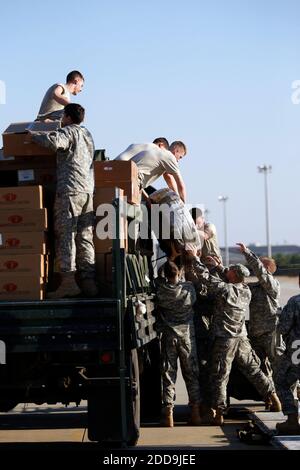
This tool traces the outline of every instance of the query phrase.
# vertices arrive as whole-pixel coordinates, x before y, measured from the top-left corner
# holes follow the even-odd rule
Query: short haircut
[[[176,264],[172,261],[168,260],[164,265],[164,273],[167,279],[172,279],[176,277],[179,273],[180,270],[179,269]]]
[[[170,151],[172,151],[172,150],[177,148],[178,147],[182,148],[184,150],[185,154],[187,153],[187,149],[185,144],[181,141],[175,141],[171,143],[170,147]]]
[[[158,137],[153,140],[153,143],[157,145],[161,144],[167,149],[169,149],[169,144],[168,140],[164,137]]]
[[[81,73],[81,72],[74,70],[69,73],[66,78],[66,83],[68,83],[73,82],[76,78],[80,78],[80,79],[84,80],[84,76]]]
[[[64,109],[64,114],[69,117],[70,117],[73,123],[75,124],[79,124],[84,121],[85,113],[85,109],[80,105],[75,103],[71,103],[67,105],[66,105]]]
[[[190,210],[190,213],[195,223],[198,217],[203,217],[203,213],[201,209],[196,207],[195,207]]]
[[[260,259],[261,261],[271,274],[275,273],[275,272],[277,269],[276,263],[274,259],[269,257],[265,257],[261,256]]]

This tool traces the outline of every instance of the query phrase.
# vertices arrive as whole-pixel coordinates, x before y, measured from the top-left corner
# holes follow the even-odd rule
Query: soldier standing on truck
[[[252,296],[250,304],[249,329],[249,338],[254,349],[261,361],[261,370],[272,379],[274,366],[274,362],[276,358],[273,346],[276,327],[278,317],[277,316],[280,306],[279,302],[280,294],[280,286],[279,281],[272,276],[276,270],[276,264],[274,259],[267,257],[263,257],[259,258],[242,243],[237,243],[241,251],[244,255],[248,265],[258,279],[258,282],[248,284],[251,291]],[[269,411],[273,411],[271,407]]]
[[[251,293],[249,287],[244,283],[245,277],[250,275],[248,269],[240,264],[230,265],[225,272],[226,282],[221,281],[218,277],[211,275],[207,267],[197,257],[193,257],[190,261],[200,281],[207,286],[209,294],[215,295],[215,305],[212,322],[213,347],[211,365],[212,407],[215,415],[209,424],[222,425],[224,412],[227,406],[227,386],[234,359],[241,371],[255,387],[262,397],[270,400],[277,412],[281,410],[280,402],[276,394],[273,382],[261,371],[259,359],[250,345],[245,324],[245,316],[251,300]],[[207,261],[218,270],[224,271],[223,267],[213,257]]]
[[[42,101],[38,115],[36,121],[50,121],[61,120],[64,110],[65,106],[70,103],[71,94],[76,96],[82,90],[84,82],[84,78],[82,74],[78,71],[72,71],[67,75],[66,80],[66,84],[59,84],[57,83],[51,86],[47,91]]]
[[[180,141],[174,141],[170,146],[169,150],[166,149],[154,144],[146,144],[149,146],[146,150],[138,151],[138,153],[132,156],[132,152],[130,152],[130,158],[128,158],[137,164],[140,183],[140,188],[144,189],[151,185],[161,176],[163,176],[169,188],[176,192],[185,203],[186,198],[186,192],[185,185],[179,170],[178,161],[186,155],[187,150],[185,144]],[[131,145],[126,151],[115,158],[122,160],[122,156],[130,149]]]
[[[188,424],[193,425],[201,425],[199,410],[200,400],[200,391],[198,377],[199,373],[193,319],[194,312],[193,307],[196,300],[196,293],[192,283],[180,281],[182,272],[173,261],[167,261],[163,266],[166,279],[157,280],[157,306],[159,310],[160,318],[157,326],[158,330],[161,334],[161,366],[163,387],[162,396],[163,407],[162,412],[161,425],[168,427],[173,427],[173,410],[175,398],[175,386],[177,375],[177,362],[179,357],[183,377],[185,382],[189,398],[189,403],[191,410],[191,414]]]
[[[62,282],[57,291],[48,295],[52,298],[75,297],[81,293],[74,277],[77,270],[81,281],[81,289],[86,296],[93,297],[97,295],[98,289],[95,280],[95,253],[93,241],[94,212],[93,207],[94,177],[93,165],[94,147],[93,139],[89,131],[80,125],[84,121],[85,109],[78,104],[69,104],[65,108],[62,120],[62,128],[57,131],[47,133],[31,132],[28,139],[57,152],[57,183],[54,213],[54,226],[56,241],[56,255],[59,262]]]
[[[287,422],[277,423],[276,428],[279,434],[284,435],[299,435],[300,431],[298,405],[296,405],[293,393],[297,385],[300,378],[300,294],[290,298],[287,304],[283,309],[279,318],[279,322],[277,327],[278,333],[282,334],[286,347],[282,355],[278,357],[275,363],[274,376],[274,380],[277,392],[281,401],[283,414],[287,416]],[[300,273],[299,275],[299,287],[300,285]]]

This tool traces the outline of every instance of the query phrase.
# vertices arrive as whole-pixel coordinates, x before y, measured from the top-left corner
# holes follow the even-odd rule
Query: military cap
[[[230,271],[231,270],[233,270],[241,277],[246,277],[250,276],[250,273],[247,267],[246,268],[243,264],[237,263],[238,264],[233,264],[229,266]]]

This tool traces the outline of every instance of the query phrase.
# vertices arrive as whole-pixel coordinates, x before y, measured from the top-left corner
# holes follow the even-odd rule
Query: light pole
[[[272,165],[261,165],[263,166],[258,166],[258,169],[259,173],[264,173],[264,179],[265,185],[264,183],[265,191],[265,205],[266,227],[266,233],[267,253],[268,257],[272,257],[272,252],[270,240],[270,233],[269,212],[269,205],[268,184],[268,173],[271,173],[272,169]]]
[[[227,220],[226,207],[226,203],[228,199],[228,196],[219,196],[218,199],[221,202],[223,202],[223,206],[224,226],[224,236],[225,256],[225,266],[228,266],[229,264],[229,253],[227,237]]]

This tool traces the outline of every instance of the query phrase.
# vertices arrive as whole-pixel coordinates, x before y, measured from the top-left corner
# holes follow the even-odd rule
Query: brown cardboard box
[[[2,135],[3,139],[3,152],[4,156],[17,156],[52,155],[55,153],[48,148],[33,143],[29,143],[25,140],[29,129],[32,131],[47,132],[57,130],[60,126],[60,121],[48,122],[50,123],[40,122],[29,122],[13,123],[6,129]]]
[[[115,187],[106,187],[104,188],[96,187],[95,190],[93,202],[94,202],[94,208],[96,212],[98,206],[102,204],[111,204],[112,202],[115,198]],[[120,197],[124,197],[124,191],[120,189]]]
[[[34,169],[18,170],[18,186],[35,185],[40,185],[48,187],[52,187],[55,191],[56,183],[56,168],[51,168],[47,169]]]
[[[95,180],[95,184],[96,188],[111,188],[118,187],[124,190],[124,194],[127,198],[127,202],[131,204],[140,204],[140,196],[138,176],[138,170],[136,164],[131,161],[115,161],[94,162]]]
[[[46,155],[22,156],[9,156],[5,157],[3,154],[3,149],[0,149],[0,170],[4,171],[17,170],[27,169],[44,168],[56,168],[56,154],[49,155],[45,156]]]
[[[114,227],[115,220],[111,219],[109,215],[102,217],[96,217],[96,225],[94,233],[94,239],[95,253],[104,253],[111,252],[113,247]],[[121,219],[121,229],[120,248],[127,250],[128,242],[127,237],[128,239],[128,234],[127,219]],[[102,227],[105,231],[105,233],[108,232],[108,237],[103,239],[99,238],[98,234],[102,229]],[[100,220],[103,220],[107,226],[103,227]]]
[[[23,254],[45,254],[47,253],[45,232],[7,232],[3,233],[0,229],[0,255]]]
[[[42,186],[34,186],[30,187],[23,187],[25,188],[16,187],[0,188],[0,209],[7,209],[12,208],[13,210],[22,208],[37,209],[43,208],[43,193]]]
[[[15,276],[13,280],[7,279],[5,274],[0,274],[0,301],[7,300],[44,300],[44,288],[43,279],[37,276],[23,276],[21,277]]]
[[[119,181],[119,182],[115,184],[109,181],[103,181],[102,184],[98,183],[98,187],[103,188],[109,188],[113,189],[116,187],[122,188],[124,192],[124,196],[128,197],[127,198],[127,201],[129,204],[138,205],[141,203],[141,195],[137,181]],[[97,187],[97,182],[96,184],[96,189]]]
[[[46,266],[46,257],[42,255],[36,254],[6,255],[0,254],[0,276],[5,274],[7,279],[13,279],[17,276],[18,277],[27,276],[46,277],[47,273]]]
[[[120,181],[130,181],[138,178],[138,169],[136,164],[132,160],[126,161],[121,161],[115,160],[109,161],[98,161],[94,162],[95,178],[96,183],[100,183],[100,188],[103,181],[110,181],[116,183]]]
[[[17,208],[15,209],[4,209],[0,211],[0,232],[10,232],[14,231],[23,232],[32,232],[43,231],[47,229],[47,209],[21,209]]]

